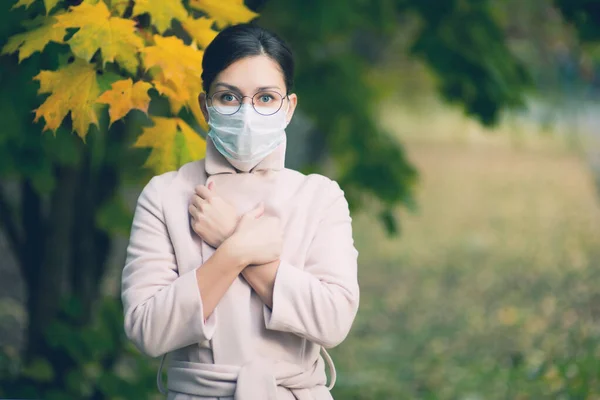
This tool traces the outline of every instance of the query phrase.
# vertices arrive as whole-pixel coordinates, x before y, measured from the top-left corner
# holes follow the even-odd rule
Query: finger
[[[212,191],[213,190],[215,185],[214,182],[210,181],[212,182],[209,182],[208,187],[208,189]]]
[[[202,224],[198,221],[193,221],[192,226],[192,228],[196,233],[201,234],[202,232]]]
[[[264,211],[264,207],[263,203],[260,203],[257,207],[250,211],[245,214],[246,218],[255,219],[259,218],[263,215]]]
[[[192,203],[198,210],[202,210],[202,207],[207,204],[207,200],[205,200],[201,197],[198,195],[194,195],[192,199]]]
[[[203,185],[198,185],[195,189],[196,194],[206,201],[210,200],[214,195],[209,188]]]
[[[192,217],[192,219],[196,219],[199,216],[200,212],[198,208],[193,204],[190,204],[189,209],[188,207],[189,212]]]
[[[209,204],[203,200],[199,199],[201,200],[196,201],[192,204],[189,206],[194,208],[189,208],[191,214],[197,218],[198,218],[204,215],[207,211],[210,206],[210,204]]]

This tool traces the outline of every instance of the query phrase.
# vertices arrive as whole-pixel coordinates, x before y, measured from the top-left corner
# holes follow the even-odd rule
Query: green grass
[[[354,217],[355,240],[360,251],[361,308],[351,334],[341,346],[331,351],[338,370],[338,383],[332,394],[338,399],[600,399],[600,205],[588,168],[573,149],[572,141],[503,126],[501,132],[487,133],[454,113],[434,113],[439,119],[395,110],[384,114],[384,122],[400,136],[421,175],[417,195],[420,210],[414,215],[399,210],[403,236],[388,239],[379,225],[367,212]]]

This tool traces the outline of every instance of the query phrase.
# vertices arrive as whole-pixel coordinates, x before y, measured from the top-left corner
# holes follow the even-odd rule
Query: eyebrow
[[[221,82],[215,83],[215,87],[220,86],[224,87],[231,90],[241,93],[241,90],[237,87],[233,85],[228,84]],[[265,86],[255,89],[259,91],[270,89],[277,89],[281,90],[282,89],[278,86]]]

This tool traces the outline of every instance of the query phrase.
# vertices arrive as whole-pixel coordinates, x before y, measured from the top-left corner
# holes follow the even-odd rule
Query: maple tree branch
[[[5,232],[8,239],[9,243],[13,250],[16,259],[20,259],[22,246],[21,240],[15,220],[11,204],[9,202],[1,185],[0,186],[0,227],[2,227]]]

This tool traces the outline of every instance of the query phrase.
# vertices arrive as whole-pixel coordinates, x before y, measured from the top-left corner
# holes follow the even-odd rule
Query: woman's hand
[[[219,247],[223,242],[233,234],[238,223],[237,213],[234,207],[212,191],[214,187],[211,181],[208,187],[203,185],[197,186],[189,207],[189,211],[192,218],[192,228],[206,243],[215,248]]]
[[[266,264],[277,260],[281,254],[283,243],[283,232],[278,218],[273,217],[263,216],[264,208],[262,204],[241,217],[235,231],[227,241],[231,241],[231,247],[236,255],[242,259],[246,265],[257,264]]]

